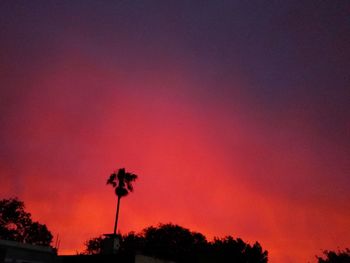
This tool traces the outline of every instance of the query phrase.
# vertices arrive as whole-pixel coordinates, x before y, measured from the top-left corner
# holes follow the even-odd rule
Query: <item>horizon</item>
[[[61,253],[81,251],[87,239],[113,230],[116,202],[112,187],[106,185],[107,178],[115,170],[122,167],[139,176],[133,193],[121,201],[119,224],[121,232],[138,231],[149,225],[171,222],[202,233],[209,239],[216,236],[232,235],[250,243],[257,241],[269,252],[269,262],[312,262],[325,250],[345,249],[350,243],[350,121],[350,48],[349,2],[313,1],[302,2],[293,0],[263,3],[259,1],[154,1],[147,3],[137,0],[133,2],[67,1],[24,2],[16,1],[0,1],[0,180],[0,199],[16,196],[24,202],[33,219],[46,224],[54,235],[60,234]]]

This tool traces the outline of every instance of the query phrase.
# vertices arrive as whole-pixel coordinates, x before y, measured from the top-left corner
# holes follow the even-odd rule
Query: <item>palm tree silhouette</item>
[[[114,229],[113,235],[116,236],[119,213],[120,201],[121,198],[127,196],[129,193],[133,191],[133,187],[132,183],[139,177],[135,174],[131,173],[125,171],[125,167],[118,170],[118,171],[111,174],[107,181],[107,184],[110,184],[115,189],[115,193],[117,196],[117,202],[116,215]]]

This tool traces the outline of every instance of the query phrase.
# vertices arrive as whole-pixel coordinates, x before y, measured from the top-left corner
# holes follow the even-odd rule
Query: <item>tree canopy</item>
[[[53,236],[45,224],[41,224],[31,219],[31,214],[25,211],[25,207],[24,203],[16,198],[12,198],[8,199],[4,199],[0,200],[0,239],[9,240],[25,243],[39,245],[48,246],[51,244]]]
[[[126,235],[120,237],[121,243],[120,252],[134,254],[137,252],[146,255],[168,260],[173,260],[177,262],[211,262],[264,263],[268,261],[268,252],[263,250],[258,241],[253,245],[247,244],[241,238],[235,239],[231,236],[221,238],[217,238],[210,242],[206,238],[203,234],[191,231],[189,229],[173,224],[159,224],[161,225],[148,227],[139,233],[132,232]],[[104,237],[99,237],[90,239],[85,243],[86,247],[85,254],[98,254],[102,252],[101,248],[105,239]]]
[[[115,190],[115,194],[120,198],[128,195],[129,192],[133,192],[133,187],[132,183],[139,177],[135,174],[131,173],[125,171],[125,168],[120,168],[118,171],[111,174],[107,181],[107,184],[110,184]]]
[[[327,250],[323,252],[324,256],[325,257],[316,256],[317,260],[318,258],[318,263],[350,263],[350,249],[348,248],[344,249],[346,250],[340,250],[336,252],[334,251],[329,251]]]

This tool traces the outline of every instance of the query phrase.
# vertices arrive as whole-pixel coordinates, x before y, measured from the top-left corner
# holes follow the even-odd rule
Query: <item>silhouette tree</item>
[[[128,233],[130,234],[120,236],[122,245],[120,249],[122,252],[126,252],[130,254],[135,254],[135,252],[140,250],[140,248],[144,246],[138,244],[143,244],[143,237],[136,235],[132,232]],[[108,236],[99,236],[97,237],[91,238],[84,243],[85,246],[85,250],[81,253],[79,254],[86,255],[92,255],[101,254],[104,252],[103,249],[108,242],[109,238]]]
[[[45,224],[41,224],[38,222],[33,222],[31,218],[31,214],[25,211],[25,207],[24,203],[16,198],[11,198],[9,199],[4,199],[0,200],[0,239],[10,240],[25,243],[47,246],[49,246],[52,241],[52,234],[47,228]]]
[[[115,193],[117,196],[117,204],[115,222],[114,228],[113,235],[116,236],[119,213],[120,203],[121,198],[127,196],[129,192],[133,192],[133,187],[132,183],[139,177],[137,175],[132,173],[126,172],[124,168],[122,168],[118,170],[119,171],[111,174],[107,181],[107,184],[110,184],[115,189]]]
[[[178,262],[196,262],[198,261],[197,257],[200,253],[203,248],[207,245],[207,241],[204,235],[196,232],[192,232],[188,229],[180,226],[168,223],[170,224],[161,224],[157,227],[152,226],[144,229],[142,234],[145,241],[143,251],[144,254],[157,257],[163,259],[174,260]]]
[[[317,256],[315,257],[318,259],[318,263],[350,263],[350,249],[348,248],[346,248],[346,249],[342,251],[340,250],[337,252],[333,251],[329,251],[327,250],[323,252],[325,258]]]
[[[100,254],[101,254],[103,246],[103,242],[105,241],[105,238],[101,236],[93,238],[92,238],[86,241],[85,244],[85,249],[81,254],[89,255]]]
[[[234,239],[231,235],[220,239],[216,238],[210,245],[208,251],[207,249],[206,257],[210,259],[209,262],[225,262],[248,263],[266,263],[268,260],[268,252],[263,250],[259,243],[257,242],[252,246],[246,243],[240,238]]]
[[[176,262],[183,263],[191,262],[192,263],[222,263],[226,262],[245,263],[266,263],[268,260],[268,252],[263,250],[258,241],[253,245],[246,243],[240,238],[235,239],[230,236],[220,239],[216,238],[211,243],[206,240],[205,236],[200,233],[191,231],[178,225],[170,224],[160,224],[157,226],[151,226],[146,228],[141,232],[137,234],[133,232],[121,237],[121,241],[120,252],[125,254],[134,255],[138,253],[166,260],[172,260]],[[90,244],[90,251],[100,253],[104,240],[103,238],[94,238],[84,244]]]
[[[142,235],[141,233],[137,234],[135,232],[131,232],[127,234],[122,236],[120,251],[123,253],[130,254],[134,255],[135,254],[139,252],[142,252],[145,244],[145,239]]]

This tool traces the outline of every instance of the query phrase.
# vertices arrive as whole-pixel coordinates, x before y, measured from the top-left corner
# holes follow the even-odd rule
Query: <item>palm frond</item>
[[[122,180],[124,180],[126,172],[125,173],[125,168],[120,168],[118,171],[117,177],[119,181]]]
[[[127,189],[131,192],[133,192],[133,186],[131,182],[129,181],[126,182],[127,186]]]
[[[116,181],[116,175],[117,177],[116,173],[113,173],[113,175],[112,173],[108,179],[106,184],[110,184],[115,188],[117,184],[116,185],[115,179]]]
[[[131,173],[126,173],[125,177],[126,181],[132,182],[134,181],[139,177],[135,174]]]
[[[107,184],[111,184],[115,189],[115,192],[117,196],[121,197],[125,196],[130,192],[128,191],[133,192],[133,187],[132,182],[133,182],[139,177],[135,174],[131,173],[125,171],[125,168],[120,168],[120,169],[112,174],[107,181]]]

